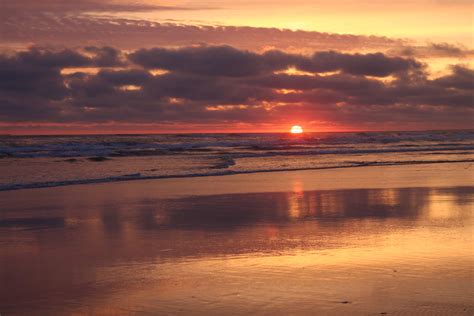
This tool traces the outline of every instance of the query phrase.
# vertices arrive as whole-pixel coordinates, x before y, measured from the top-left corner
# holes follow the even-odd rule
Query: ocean
[[[6,190],[144,179],[222,175],[246,173],[357,167],[377,165],[391,165],[460,162],[474,162],[474,130],[463,131],[385,132],[322,133],[305,133],[301,136],[284,133],[216,134],[91,135],[83,136],[0,136],[0,190]]]

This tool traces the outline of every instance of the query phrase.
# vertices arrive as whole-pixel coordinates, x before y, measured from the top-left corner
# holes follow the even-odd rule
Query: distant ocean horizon
[[[261,172],[357,167],[364,166],[459,162],[474,162],[474,130],[451,130],[445,131],[342,132],[306,132],[300,135],[292,135],[288,133],[186,133],[164,134],[111,134],[67,135],[0,135],[0,190],[5,190],[142,179],[206,176]]]
[[[0,137],[49,137],[72,136],[135,136],[158,135],[203,135],[201,134],[215,135],[226,134],[224,135],[257,134],[289,134],[289,131],[207,131],[159,131],[147,132],[149,131],[126,132],[110,132],[106,131],[102,132],[92,132],[82,131],[80,132],[60,132],[56,133],[50,132],[39,133],[35,132],[27,133],[4,133],[0,132]],[[454,127],[449,129],[421,129],[391,130],[380,130],[376,129],[370,130],[341,130],[317,131],[304,129],[304,134],[331,134],[354,133],[411,133],[432,132],[436,133],[451,132],[474,132],[474,129],[464,128],[455,129]]]

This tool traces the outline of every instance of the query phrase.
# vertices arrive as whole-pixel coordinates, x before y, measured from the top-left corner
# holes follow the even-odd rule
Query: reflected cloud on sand
[[[284,192],[212,195],[187,197],[162,201],[145,200],[137,211],[135,223],[138,229],[152,229],[165,228],[169,229],[212,230],[233,230],[250,226],[265,224],[277,224],[288,225],[294,221],[319,221],[336,224],[345,220],[374,218],[379,219],[391,218],[396,219],[402,219],[406,218],[414,220],[421,217],[443,213],[445,218],[461,216],[456,210],[457,200],[466,199],[465,195],[473,194],[469,188],[445,189],[421,188],[323,191],[304,191],[300,182],[295,182],[293,192]],[[120,216],[121,212],[117,211],[115,216]],[[129,213],[130,209],[122,211]]]
[[[196,309],[202,313],[226,312],[232,307],[251,313],[259,310],[262,301],[273,301],[282,308],[288,308],[297,301],[301,313],[308,312],[315,306],[331,308],[342,292],[356,300],[359,294],[346,289],[358,288],[374,300],[359,306],[337,306],[336,314],[350,312],[341,308],[364,308],[362,314],[380,305],[384,295],[399,295],[400,288],[414,297],[423,290],[417,284],[431,282],[433,296],[438,298],[437,283],[452,288],[450,293],[460,302],[462,309],[472,287],[466,274],[473,262],[472,254],[466,253],[466,247],[472,246],[472,211],[474,188],[466,187],[440,188],[364,189],[321,191],[305,191],[303,183],[295,180],[291,192],[221,194],[167,198],[122,199],[117,197],[85,196],[88,208],[81,199],[64,205],[61,200],[38,202],[33,209],[20,212],[10,209],[0,212],[0,282],[5,285],[0,290],[0,310],[28,312],[63,313],[79,312],[113,314],[122,309],[169,313],[184,307],[184,313]],[[280,285],[273,289],[272,282]],[[394,271],[405,270],[405,274]]]

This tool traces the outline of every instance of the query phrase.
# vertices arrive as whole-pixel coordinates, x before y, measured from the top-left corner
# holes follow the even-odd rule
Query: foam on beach
[[[364,166],[421,164],[429,163],[474,162],[474,131],[451,131],[447,132],[392,132],[350,133],[307,133],[300,138],[285,134],[200,134],[178,135],[107,135],[83,136],[0,136],[0,190],[6,190],[143,179],[154,179],[184,177],[196,177],[247,173],[338,168],[348,168]]]

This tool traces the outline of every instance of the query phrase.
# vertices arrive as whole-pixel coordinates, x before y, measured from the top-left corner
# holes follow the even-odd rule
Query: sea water
[[[306,133],[302,135],[293,135],[285,133],[221,134],[88,135],[84,136],[0,136],[0,190],[5,190],[140,179],[186,177],[294,170],[361,167],[359,166],[461,162],[474,162],[474,131],[458,131],[388,132],[326,133]]]

